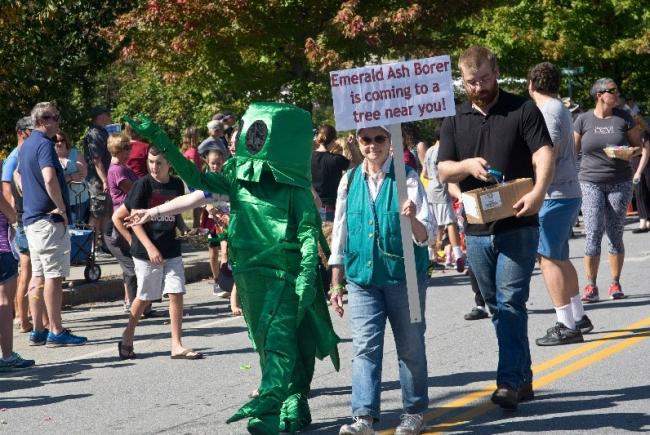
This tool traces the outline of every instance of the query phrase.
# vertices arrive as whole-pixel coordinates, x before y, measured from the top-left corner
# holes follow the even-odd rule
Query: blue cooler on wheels
[[[94,230],[80,229],[71,227],[69,228],[71,249],[70,254],[70,263],[73,265],[86,265],[84,272],[85,279],[90,282],[96,282],[101,276],[101,270],[99,265],[95,264],[94,257]]]

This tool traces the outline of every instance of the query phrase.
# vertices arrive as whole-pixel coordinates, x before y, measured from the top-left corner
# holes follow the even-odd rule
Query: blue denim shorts
[[[18,269],[18,263],[11,252],[2,252],[0,255],[0,284],[1,284],[13,278],[17,275]]]
[[[15,241],[19,253],[29,255],[29,248],[27,239],[25,231],[23,225],[17,226]]]
[[[539,214],[540,233],[538,249],[538,254],[544,257],[561,261],[569,259],[569,240],[571,236],[571,230],[576,221],[581,204],[581,198],[572,198],[568,199],[549,199],[545,200]]]

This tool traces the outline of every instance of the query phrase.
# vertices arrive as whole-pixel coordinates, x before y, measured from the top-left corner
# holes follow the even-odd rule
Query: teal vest
[[[381,185],[380,190],[374,202],[372,201],[369,189],[363,172],[358,166],[348,173],[347,221],[347,239],[345,255],[346,279],[362,286],[372,285],[397,284],[405,281],[405,273],[399,216],[400,209],[393,165],[391,162],[390,169]],[[427,247],[420,247],[414,244],[416,264],[416,270],[419,275],[426,272],[429,261]],[[407,172],[413,170],[407,167]]]

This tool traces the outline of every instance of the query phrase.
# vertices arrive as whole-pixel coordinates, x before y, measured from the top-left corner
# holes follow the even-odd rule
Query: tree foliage
[[[602,76],[614,78],[625,93],[641,101],[650,101],[650,91],[647,86],[650,81],[650,2],[643,0],[522,0],[518,1],[501,1],[498,5],[464,21],[459,26],[462,32],[474,35],[467,38],[469,42],[486,44],[498,54],[501,71],[510,76],[524,77],[531,66],[541,61],[550,61],[562,67],[582,66],[586,69],[584,75],[578,78],[578,98],[589,104],[589,89],[594,80]]]
[[[27,112],[37,100],[58,100],[65,119],[64,128],[77,137],[83,130],[88,107],[97,102],[116,108],[115,114],[147,112],[177,135],[188,124],[203,126],[213,113],[225,109],[241,112],[253,100],[284,100],[313,111],[315,122],[331,118],[328,73],[332,70],[385,61],[449,53],[456,56],[471,43],[485,44],[497,53],[503,75],[522,79],[531,65],[547,59],[561,66],[584,66],[586,71],[576,89],[585,101],[589,84],[598,76],[612,76],[626,92],[641,100],[650,101],[650,11],[647,0],[485,0],[372,0],[232,0],[221,2],[202,0],[21,0],[0,3],[0,144],[12,141],[14,121]]]
[[[490,4],[484,1],[462,0],[450,3],[440,0],[421,2],[405,0],[348,1],[318,0],[236,0],[217,4],[204,0],[149,0],[120,18],[116,31],[109,34],[111,41],[122,51],[122,67],[129,71],[128,82],[135,78],[147,82],[132,86],[128,83],[118,97],[120,110],[134,111],[147,109],[160,121],[178,132],[178,126],[188,122],[201,125],[208,119],[205,115],[223,108],[241,110],[252,100],[284,100],[317,112],[331,103],[328,76],[330,70],[384,60],[437,54],[447,52],[449,45],[455,43],[456,37],[452,31],[453,23]],[[138,95],[143,90],[159,89],[153,99],[164,104],[157,109]],[[316,114],[317,119],[327,118],[327,109]],[[184,111],[189,99],[194,110]]]
[[[0,98],[0,148],[14,146],[14,128],[16,120],[26,115],[34,104],[40,101],[54,100],[59,103],[64,120],[63,127],[69,129],[74,134],[79,134],[88,108],[98,96],[95,87],[97,74],[113,61],[110,46],[98,29],[111,25],[116,16],[120,15],[132,6],[130,0],[21,0],[0,3]]]

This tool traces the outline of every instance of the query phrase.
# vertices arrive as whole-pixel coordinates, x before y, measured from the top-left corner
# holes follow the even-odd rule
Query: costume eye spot
[[[246,146],[250,154],[255,155],[261,150],[264,145],[268,133],[268,129],[266,125],[263,121],[258,120],[253,123],[248,129],[246,133]]]

